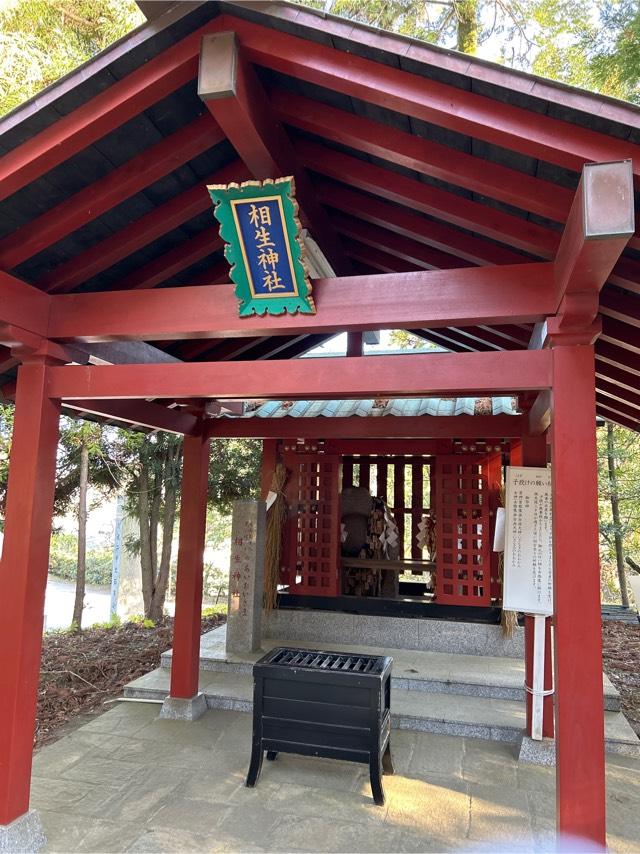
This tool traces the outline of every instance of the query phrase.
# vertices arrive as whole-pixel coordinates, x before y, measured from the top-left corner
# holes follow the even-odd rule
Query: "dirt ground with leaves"
[[[44,637],[35,743],[40,746],[59,737],[84,716],[101,712],[105,701],[120,695],[125,684],[159,666],[161,653],[172,646],[173,619],[167,617],[162,623],[151,628],[141,624],[131,623],[112,628],[95,628],[84,630],[81,634],[51,633]],[[606,620],[603,625],[603,650],[604,670],[622,695],[622,709],[631,725],[640,737],[640,625]],[[224,614],[203,618],[202,625],[203,633],[225,622]]]
[[[165,618],[162,622],[152,627],[139,623],[126,623],[121,626],[88,628],[77,634],[54,632],[44,635],[39,690],[35,745],[40,746],[59,737],[76,718],[105,710],[104,701],[121,695],[124,685],[159,666],[161,654],[172,646],[173,618]],[[224,623],[227,619],[224,615],[202,617],[202,634]]]
[[[603,654],[604,670],[620,693],[622,710],[635,732],[640,736],[640,623],[628,623],[609,620],[603,622]]]

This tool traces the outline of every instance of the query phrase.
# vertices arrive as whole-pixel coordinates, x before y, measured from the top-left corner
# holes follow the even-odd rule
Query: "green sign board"
[[[220,234],[225,244],[225,256],[230,265],[230,276],[236,287],[234,292],[240,301],[239,316],[292,313],[315,314],[315,305],[311,293],[312,287],[304,264],[299,238],[300,224],[298,220],[293,176],[273,180],[251,181],[240,184],[210,185],[208,189],[214,205],[214,214],[220,225]]]

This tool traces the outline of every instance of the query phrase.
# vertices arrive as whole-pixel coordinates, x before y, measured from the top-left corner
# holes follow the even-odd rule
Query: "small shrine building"
[[[603,846],[606,831],[595,417],[636,430],[640,422],[640,240],[634,224],[634,190],[640,174],[640,111],[637,107],[284,2],[141,3],[147,23],[0,120],[0,387],[16,404],[0,581],[0,829],[27,815],[60,411],[70,411],[114,422],[185,435],[171,697],[189,699],[197,694],[207,474],[210,447],[220,437],[251,436],[264,441],[263,495],[279,457],[291,473],[281,595],[298,607],[315,608],[350,597],[350,608],[463,609],[498,616],[502,589],[491,539],[504,465],[551,466],[553,482],[555,691],[549,725],[556,727],[558,830]],[[293,176],[309,256],[316,313],[241,317],[206,186]],[[386,502],[397,528],[398,567],[369,569],[341,551],[345,533],[337,497],[355,486]],[[367,356],[366,337],[393,329],[412,331],[438,350]],[[455,536],[447,548],[442,526],[449,497],[459,496],[478,529],[470,546]],[[348,333],[346,356],[298,358],[338,333]],[[418,535],[435,510],[435,560],[426,560]],[[415,574],[413,593],[397,577],[406,569]],[[325,514],[327,541],[312,539]]]

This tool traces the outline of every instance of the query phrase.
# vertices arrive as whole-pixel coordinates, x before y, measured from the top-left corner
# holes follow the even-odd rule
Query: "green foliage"
[[[398,349],[406,350],[437,349],[437,345],[412,333],[407,330],[392,330],[389,339],[392,346]]]
[[[0,6],[0,115],[9,111],[84,62],[145,20],[133,0],[5,0]]]
[[[617,572],[615,536],[617,530],[622,540],[623,553],[636,561],[640,560],[640,435],[625,428],[613,425],[613,434],[615,474],[620,515],[619,527],[614,522],[611,500],[612,484],[609,474],[607,454],[607,431],[605,426],[597,429],[598,457],[598,476],[599,488],[598,499],[601,569],[603,596],[607,601],[619,601],[621,593]]]
[[[7,404],[0,404],[0,528],[4,518],[4,511],[6,500],[6,492],[8,479],[9,461],[9,457],[13,428],[13,417],[14,409],[13,405]]]
[[[140,614],[131,616],[127,619],[127,623],[141,626],[147,629],[151,629],[156,627],[156,622],[146,617],[143,615]]]
[[[304,4],[371,25],[473,54],[480,45],[488,45],[498,61],[543,76],[640,104],[640,5],[637,0],[312,0]]]
[[[91,625],[89,628],[94,629],[113,630],[118,629],[122,626],[122,622],[119,616],[116,614],[111,617],[109,621],[103,622],[97,622]]]
[[[217,604],[211,607],[205,608],[202,611],[202,618],[208,618],[221,615],[226,615],[228,610],[228,605],[226,602]]]
[[[55,503],[54,508],[55,515],[61,516],[74,509],[77,501],[80,476],[80,463],[81,447],[86,444],[89,454],[89,483],[93,490],[98,490],[102,495],[106,495],[118,486],[118,480],[111,455],[113,451],[110,440],[113,430],[93,422],[63,416],[60,421],[60,436],[57,461]]]
[[[257,498],[259,493],[260,473],[262,446],[260,441],[248,439],[214,439],[211,444],[211,452],[209,474],[209,504],[223,514],[228,514],[234,501],[240,499]]]
[[[589,4],[577,0],[530,0],[527,12],[531,27],[537,30],[536,42],[538,49],[531,68],[538,74],[615,97],[640,103],[640,8],[636,0],[593,0]]]
[[[54,533],[51,539],[49,570],[50,574],[58,578],[75,581],[77,570],[77,539],[74,534]],[[86,582],[92,584],[105,586],[111,584],[112,564],[113,557],[111,547],[87,550]]]
[[[477,51],[478,46],[495,36],[502,35],[504,42],[513,45],[517,39],[525,45],[529,44],[525,34],[526,21],[520,0],[312,0],[303,4],[383,29],[473,54]],[[517,55],[521,54],[522,48],[518,46]]]

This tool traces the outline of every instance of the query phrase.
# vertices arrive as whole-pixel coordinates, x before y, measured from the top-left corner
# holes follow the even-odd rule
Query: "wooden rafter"
[[[222,141],[223,134],[208,114],[200,117],[129,160],[18,229],[0,241],[0,266],[5,269],[12,268],[90,222],[171,172],[212,146]]]
[[[244,166],[238,161],[234,161],[196,185],[165,202],[124,229],[117,232],[57,267],[38,282],[38,286],[52,293],[66,293],[134,252],[181,225],[209,208],[211,203],[205,186],[206,182],[242,180],[247,174]]]
[[[469,200],[457,194],[424,183],[343,153],[331,150],[314,141],[302,139],[296,141],[296,149],[301,162],[310,169],[329,178],[347,184],[352,188],[379,196],[387,200],[438,219],[456,227],[470,230],[485,237],[511,245],[515,248],[541,258],[554,258],[559,242],[559,233],[482,203]]]
[[[331,218],[340,233],[349,239],[348,246],[355,240],[373,249],[378,249],[403,261],[415,265],[421,269],[448,269],[474,266],[471,262],[412,239],[406,236],[397,234],[387,228],[375,225],[336,210]],[[367,263],[367,256],[359,252],[359,256]]]
[[[269,106],[268,97],[251,65],[243,57],[234,32],[225,32],[203,37],[200,59],[198,93],[254,177],[261,180],[284,175],[294,175],[296,195],[304,219],[336,272],[345,276],[351,269],[338,237],[325,211],[317,201],[308,177],[298,164],[295,151],[282,125],[276,122]]]
[[[277,89],[270,93],[270,101],[286,124],[418,172],[559,222],[564,222],[571,206],[572,192],[553,183],[460,151],[453,153],[449,147],[358,115],[347,112],[293,93]]]
[[[505,246],[463,233],[452,226],[415,214],[410,209],[365,194],[324,178],[319,178],[315,182],[319,198],[329,207],[334,208],[366,222],[386,229],[477,265],[497,265],[514,264],[531,260]]]

